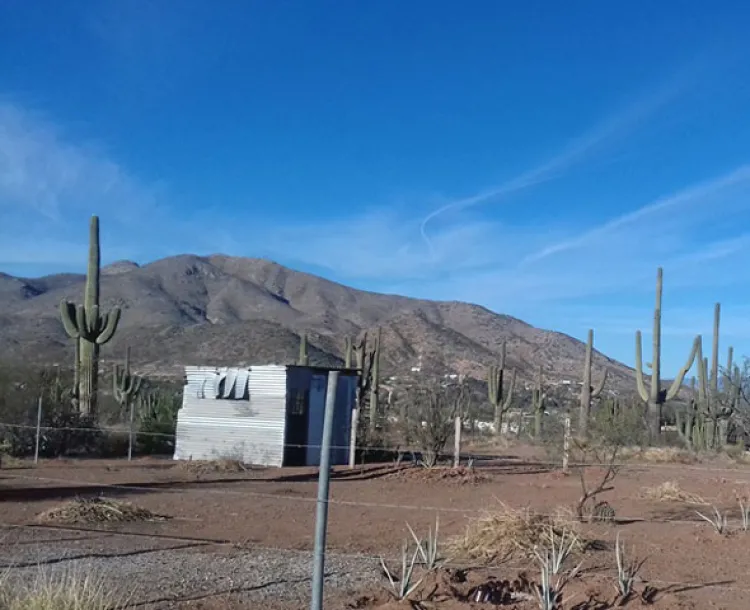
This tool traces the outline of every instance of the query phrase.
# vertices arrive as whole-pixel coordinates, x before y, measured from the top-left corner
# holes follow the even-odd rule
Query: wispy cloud
[[[585,133],[573,139],[561,152],[544,162],[510,179],[501,185],[493,187],[471,196],[454,200],[432,211],[422,219],[420,226],[421,237],[430,250],[433,251],[432,239],[428,236],[427,229],[428,224],[444,214],[495,201],[516,192],[536,186],[563,176],[569,169],[613,141],[625,137],[643,121],[677,96],[687,85],[686,71],[680,71],[677,75],[656,89],[642,96],[625,109],[615,113]]]
[[[674,194],[663,197],[647,205],[621,215],[587,231],[582,235],[552,244],[526,257],[521,264],[532,263],[553,255],[577,248],[584,248],[589,245],[606,240],[629,227],[634,229],[628,233],[637,237],[643,228],[647,227],[646,220],[668,213],[679,222],[684,221],[684,216],[678,216],[678,212],[672,212],[676,208],[684,210],[697,204],[704,205],[708,199],[738,185],[746,185],[750,179],[750,164],[740,167],[715,179],[689,187]],[[657,223],[662,231],[669,228],[656,218],[651,224]],[[694,212],[687,221],[693,223],[698,219]],[[704,208],[712,216],[713,210]],[[739,203],[744,207],[744,202]],[[663,219],[668,222],[669,218]],[[636,223],[640,224],[633,228]]]
[[[106,206],[108,212],[123,218],[153,207],[156,203],[158,189],[152,186],[147,187],[132,177],[122,166],[108,158],[106,154],[92,145],[71,142],[56,124],[18,105],[0,100],[0,205],[39,213],[51,219],[60,220],[62,212],[86,213]]]
[[[4,220],[0,229],[0,262],[16,264],[42,264],[65,265],[81,262],[87,238],[87,217],[98,213],[103,219],[103,235],[111,239],[107,252],[110,257],[118,255],[137,255],[156,230],[169,226],[170,212],[164,204],[165,188],[160,184],[147,184],[137,178],[122,165],[108,155],[101,145],[76,138],[51,120],[13,101],[0,98],[0,211]]]

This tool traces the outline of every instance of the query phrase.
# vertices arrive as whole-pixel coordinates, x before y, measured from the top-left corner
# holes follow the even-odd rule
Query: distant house
[[[197,460],[236,459],[247,464],[269,466],[302,466],[319,464],[328,376],[330,369],[291,365],[267,365],[242,368],[195,366],[185,366],[186,380],[183,392],[182,406],[178,412],[174,460]],[[331,459],[332,465],[348,464],[352,411],[355,405],[357,371],[341,370],[339,378],[335,404]]]

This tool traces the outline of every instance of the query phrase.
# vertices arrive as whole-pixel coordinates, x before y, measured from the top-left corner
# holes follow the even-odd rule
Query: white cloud
[[[518,175],[498,186],[493,187],[471,196],[451,201],[437,208],[425,216],[420,223],[420,233],[424,242],[432,249],[432,238],[427,235],[427,224],[449,212],[454,212],[499,199],[561,177],[573,166],[590,157],[591,153],[602,150],[604,146],[628,135],[644,121],[683,91],[689,81],[695,80],[691,69],[683,69],[655,90],[643,95],[624,109],[611,115],[588,131],[574,139],[560,152],[548,160]]]

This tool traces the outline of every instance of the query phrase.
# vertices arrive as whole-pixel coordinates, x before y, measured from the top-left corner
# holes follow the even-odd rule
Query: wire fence
[[[640,469],[647,468],[656,468],[708,472],[721,472],[734,473],[746,466],[750,472],[750,461],[746,464],[739,460],[730,466],[717,466],[679,462],[659,461],[653,462],[639,461],[639,456],[636,452],[630,461],[587,461],[583,462],[569,461],[567,466],[572,469],[614,466],[618,468]],[[471,446],[462,449],[461,457],[466,463],[500,462],[505,467],[520,466],[558,468],[562,466],[562,459],[548,460],[535,459],[526,461],[492,453],[483,453],[481,444],[475,449]],[[124,436],[129,434],[129,429],[119,426],[99,426],[95,428],[89,427],[36,425],[0,422],[0,428],[34,431],[39,435],[45,432],[60,432],[101,433]],[[362,445],[358,444],[356,448],[362,451],[398,455],[405,461],[409,461],[412,454],[421,454],[422,450],[415,445],[395,444]],[[169,433],[145,431],[133,431],[134,437],[171,439],[177,441],[177,433]],[[322,445],[313,443],[299,444],[285,442],[278,445],[280,448],[321,449]],[[453,452],[441,451],[438,459],[445,460],[453,457]],[[348,450],[351,445],[331,445],[330,450]],[[205,435],[202,440],[208,442],[215,440]],[[486,441],[492,441],[491,437],[487,437]]]
[[[222,483],[209,478],[198,481],[180,481],[176,488],[150,486],[146,484],[115,483],[102,479],[96,480],[80,477],[56,476],[14,469],[2,471],[2,480],[15,485],[54,485],[89,488],[98,493],[103,491],[151,494],[176,494],[180,496],[195,494],[205,497],[218,497],[230,499],[251,498],[294,504],[312,504],[320,501],[314,494],[302,495],[289,491],[265,492],[254,489],[224,489],[216,487]],[[255,549],[271,551],[291,551],[283,547],[241,543],[232,539],[174,536],[167,534],[112,531],[107,529],[33,523],[0,523],[0,528],[8,530],[55,530],[96,533],[117,536],[129,536],[217,545],[247,551]],[[443,514],[462,515],[468,517],[487,514],[489,507],[452,506],[434,505],[427,503],[378,502],[337,498],[335,494],[325,501],[332,506],[391,511],[407,511],[431,513],[436,516]],[[615,466],[628,469],[665,469],[750,475],[750,469],[690,464],[649,463],[621,461],[615,462],[570,462],[569,467],[575,469]],[[671,526],[710,527],[698,515],[693,519],[617,514],[617,523],[649,523]],[[648,583],[662,587],[707,588],[750,593],[750,588],[723,581],[707,582],[673,581],[649,578]],[[521,466],[541,467],[553,469],[561,467],[560,461],[548,460],[520,461],[501,456],[488,455],[483,462],[510,468]],[[38,436],[48,431],[91,432],[91,428],[69,426],[50,426],[4,423],[0,422],[0,428],[34,430]],[[463,567],[478,567],[508,571],[529,569],[529,563],[512,564],[505,562],[467,566],[465,562],[460,563],[447,562],[446,566]],[[141,431],[136,435],[176,439],[176,434]],[[409,451],[401,446],[389,447],[375,446],[368,449],[376,450]],[[314,444],[285,444],[284,447],[307,448],[321,448]],[[112,427],[97,430],[128,434],[126,429]],[[731,519],[729,524],[737,529],[743,525],[743,519]],[[356,553],[375,562],[381,559],[380,555]],[[554,518],[558,514],[533,511],[538,516]],[[399,557],[387,555],[385,561],[398,561]],[[480,456],[476,463],[481,472],[483,461]],[[524,510],[526,507],[508,507],[514,510]],[[256,479],[246,478],[251,485]],[[613,572],[611,565],[607,570]]]

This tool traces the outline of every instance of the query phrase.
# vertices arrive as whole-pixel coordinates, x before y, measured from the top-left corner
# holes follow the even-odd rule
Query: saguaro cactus
[[[697,420],[703,431],[702,439],[704,449],[718,449],[726,442],[729,421],[739,401],[739,367],[733,365],[733,348],[729,347],[726,369],[724,375],[724,382],[719,389],[719,364],[718,360],[720,319],[720,304],[716,303],[714,311],[714,321],[712,347],[711,369],[709,375],[708,359],[703,357],[702,344],[698,347],[698,383]]]
[[[605,369],[604,374],[599,385],[595,389],[592,385],[592,358],[594,334],[593,329],[589,329],[585,355],[581,393],[580,397],[579,420],[579,428],[578,432],[580,439],[586,439],[588,428],[588,423],[591,407],[591,400],[600,396],[606,383],[608,373],[608,369]]]
[[[537,440],[541,437],[543,422],[543,416],[545,408],[545,394],[543,388],[543,375],[542,366],[540,365],[538,369],[536,384],[532,392],[532,409],[534,413],[534,436]]]
[[[308,347],[307,334],[303,333],[300,337],[299,355],[297,364],[301,366],[309,366],[309,358]]]
[[[368,436],[371,441],[375,435],[379,402],[380,361],[382,333],[382,328],[378,327],[375,343],[370,357],[371,375],[370,391],[369,414],[369,427]]]
[[[661,421],[663,406],[666,401],[671,400],[677,395],[682,385],[684,378],[694,361],[700,344],[700,336],[696,336],[693,343],[693,347],[685,365],[678,373],[671,386],[665,390],[661,389],[660,365],[661,357],[661,318],[663,275],[663,271],[660,266],[657,271],[656,296],[653,327],[653,354],[651,363],[652,377],[650,391],[646,387],[644,381],[642,355],[642,338],[640,330],[636,331],[635,351],[636,361],[635,365],[636,385],[639,396],[648,405],[648,414],[649,434],[652,442],[659,438],[661,434]]]
[[[490,366],[488,372],[488,398],[494,409],[494,418],[495,434],[499,436],[502,430],[503,415],[509,410],[511,404],[516,382],[516,369],[512,371],[510,383],[504,398],[503,391],[504,376],[506,353],[506,343],[503,342],[501,350],[499,364]]]
[[[351,337],[346,336],[344,340],[345,344],[344,351],[344,367],[351,370],[353,363],[353,343]]]
[[[113,371],[113,394],[116,401],[124,408],[130,406],[138,395],[142,384],[142,377],[131,373],[130,366],[130,357],[131,349],[128,345],[126,349],[126,354],[123,366],[115,364]]]
[[[79,305],[63,300],[60,304],[60,313],[62,322],[67,333],[71,338],[79,342],[78,373],[79,377],[78,394],[78,404],[81,414],[97,415],[98,364],[99,346],[108,342],[114,336],[119,322],[121,311],[116,306],[108,313],[100,314],[99,296],[100,292],[100,259],[99,220],[97,216],[92,216],[90,223],[90,234],[89,255],[84,300],[84,305]]]
[[[113,372],[113,394],[116,400],[120,405],[123,411],[126,410],[129,412],[129,431],[128,460],[132,459],[134,445],[135,419],[135,400],[140,390],[142,381],[142,377],[130,373],[130,347],[127,346],[124,366],[115,365]]]

